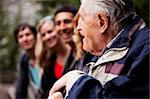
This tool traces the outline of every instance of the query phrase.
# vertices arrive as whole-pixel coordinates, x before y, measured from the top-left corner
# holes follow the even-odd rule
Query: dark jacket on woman
[[[57,78],[55,77],[54,68],[56,60],[56,56],[55,53],[51,55],[50,60],[51,61],[50,66],[45,66],[44,69],[41,81],[41,86],[37,94],[37,98],[41,97],[39,98],[47,98],[49,94],[49,91],[55,82],[56,82]],[[27,54],[23,54],[21,57],[19,67],[20,68],[18,82],[17,81],[16,99],[23,99],[27,97],[27,91],[29,83],[29,71],[28,66],[29,68],[28,62],[29,58]],[[64,66],[63,74],[67,73],[67,72],[75,69],[74,62],[77,63],[78,61],[79,60],[75,60],[73,54],[72,56],[72,52],[71,51],[67,59],[65,67]]]

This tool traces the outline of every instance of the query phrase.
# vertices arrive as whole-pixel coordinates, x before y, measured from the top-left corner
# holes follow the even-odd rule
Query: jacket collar
[[[127,53],[129,49],[129,43],[133,34],[139,29],[143,22],[143,19],[139,18],[141,17],[136,16],[131,22],[131,24],[124,28],[119,35],[112,44],[109,48],[106,48],[104,53],[98,60],[94,65],[94,67],[107,62],[118,60],[124,57]]]
[[[125,27],[121,33],[112,44],[109,49],[113,48],[117,48],[128,47],[129,45],[129,43],[132,37],[132,34],[133,36],[135,32],[136,34],[135,30],[136,32],[142,24],[143,22],[143,18],[142,20],[139,16],[135,16],[131,22],[129,23],[131,24],[129,24]]]
[[[123,58],[126,54],[128,52],[129,48],[125,47],[121,47],[123,48],[113,48],[109,50],[106,51],[98,60],[95,64],[94,67],[100,64],[102,64],[108,62],[117,60]]]

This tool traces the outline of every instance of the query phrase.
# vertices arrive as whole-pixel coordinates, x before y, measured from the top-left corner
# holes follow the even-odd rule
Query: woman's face
[[[52,23],[47,22],[45,23],[41,26],[40,32],[42,41],[44,46],[49,47],[47,48],[51,48],[55,47],[59,38],[58,39],[58,34],[57,33],[54,29],[54,24]]]
[[[21,48],[25,50],[29,50],[34,48],[35,46],[36,40],[34,36],[34,35],[31,30],[27,27],[28,28],[26,28],[18,33],[17,37],[18,41],[18,43],[20,47]]]

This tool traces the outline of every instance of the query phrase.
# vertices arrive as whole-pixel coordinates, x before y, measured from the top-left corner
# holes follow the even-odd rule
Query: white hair
[[[132,0],[81,0],[81,6],[83,6],[85,10],[86,9],[88,12],[93,13],[102,12],[106,14],[107,15],[108,15],[110,21],[110,25],[112,28],[116,27],[116,25],[120,27],[118,28],[122,28],[122,24],[125,24],[123,23],[122,23],[126,18],[132,15],[135,15],[135,12],[133,8],[133,4]]]

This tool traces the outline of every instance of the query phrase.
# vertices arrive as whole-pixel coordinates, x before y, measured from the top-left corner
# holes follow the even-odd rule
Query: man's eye
[[[47,30],[47,33],[51,33],[52,31],[53,30],[49,30],[48,32]]]
[[[62,22],[58,21],[57,20],[56,25],[60,25],[60,23]]]
[[[65,24],[71,23],[71,20],[67,19],[65,19],[64,21],[64,25]]]

